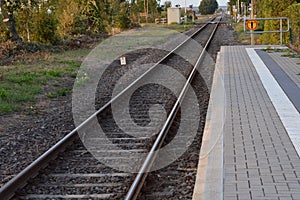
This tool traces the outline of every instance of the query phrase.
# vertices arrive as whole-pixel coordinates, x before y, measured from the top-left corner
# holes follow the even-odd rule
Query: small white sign
[[[121,58],[120,56],[120,61],[121,65],[126,65],[126,58],[127,57],[123,56]]]

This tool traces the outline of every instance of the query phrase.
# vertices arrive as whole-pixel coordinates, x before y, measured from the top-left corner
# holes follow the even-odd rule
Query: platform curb
[[[226,98],[224,84],[224,60],[223,51],[221,47],[221,50],[218,54],[215,68],[212,86],[209,103],[206,119],[199,159],[197,171],[195,187],[194,186],[193,200],[212,199],[216,200],[223,199],[223,130],[225,119]]]

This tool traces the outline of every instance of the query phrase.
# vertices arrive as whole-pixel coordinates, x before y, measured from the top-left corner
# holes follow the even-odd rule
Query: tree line
[[[152,23],[161,11],[159,6],[160,2],[155,0],[134,0],[130,1],[124,0],[0,0],[0,41],[5,41],[9,39],[16,42],[27,41],[35,41],[43,43],[55,44],[60,42],[61,39],[83,34],[93,34],[110,33],[116,29],[126,29],[146,20],[143,14],[147,11],[147,20]]]
[[[165,1],[164,5],[160,5],[160,0],[74,0],[0,0],[0,42],[10,40],[19,43],[23,41],[28,42],[38,42],[48,44],[58,44],[66,38],[70,38],[80,35],[89,35],[105,33],[112,33],[116,30],[121,30],[126,29],[144,22],[154,22],[155,18],[166,17],[166,9],[171,6],[171,1]],[[218,7],[218,4],[216,0],[202,0],[199,9],[202,14],[213,14]]]
[[[65,38],[88,34],[112,33],[116,29],[120,30],[129,28],[143,22],[154,22],[156,18],[166,14],[166,8],[171,6],[171,1],[166,1],[162,7],[159,0],[61,0],[0,0],[0,41],[5,41],[10,40],[18,42],[25,41],[29,42],[34,41],[51,44],[56,44]],[[256,16],[264,18],[269,17],[281,17],[285,16],[290,18],[292,28],[290,33],[285,35],[284,42],[292,41],[296,46],[300,44],[300,0],[252,0],[254,4],[253,7]],[[213,14],[218,7],[218,4],[216,0],[200,0],[199,10],[201,14]],[[279,35],[275,33],[271,35],[263,35],[259,38],[262,43],[276,43]],[[265,30],[277,29],[279,25],[279,21],[267,21],[262,25]],[[237,0],[229,0],[228,4],[231,8],[237,4]],[[238,0],[240,3],[246,2],[248,6],[251,0]]]

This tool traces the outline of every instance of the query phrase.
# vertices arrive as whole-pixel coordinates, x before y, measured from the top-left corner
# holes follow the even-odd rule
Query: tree
[[[167,17],[167,9],[170,7],[172,7],[172,2],[170,1],[164,1],[166,2],[162,5],[158,7],[158,11],[160,15],[160,17]],[[160,4],[161,3],[157,4],[160,5]]]
[[[278,0],[257,0],[257,4],[256,8],[260,8],[259,9],[257,13],[258,17],[266,18],[275,17],[284,17],[285,15],[284,11],[291,5],[292,5],[296,2],[293,0],[284,0],[286,1]],[[277,33],[270,33],[268,34],[264,34],[260,36],[259,40],[264,44],[278,44],[279,40],[279,34]],[[279,30],[280,25],[279,20],[268,20],[264,22],[263,26],[265,31],[270,31]],[[288,40],[287,34],[284,34],[284,42],[287,42]],[[286,23],[282,25],[286,26]]]
[[[78,28],[83,29],[86,27],[84,25],[83,27],[78,24],[76,24],[79,27],[75,27],[75,26],[76,20],[78,20],[82,19],[81,16],[81,11],[83,6],[82,6],[80,2],[82,0],[64,0],[64,3],[62,3],[59,0],[55,6],[56,8],[57,18],[59,22],[57,29],[58,29],[58,33],[62,36],[71,35],[74,33],[76,34]]]
[[[128,7],[127,2],[122,2],[120,5],[119,10],[116,15],[115,20],[115,26],[121,29],[121,30],[126,29],[130,27],[130,20],[128,16]]]
[[[158,17],[158,9],[159,5],[156,0],[149,0],[147,1],[148,5],[148,10],[149,18],[151,19],[147,19],[151,22],[154,22],[155,21],[155,17]]]
[[[10,31],[12,41],[21,42],[22,40],[22,39],[19,35],[16,28],[16,23],[14,15],[14,12],[22,8],[21,7],[21,6],[28,3],[29,2],[21,2],[21,0],[14,0],[16,1],[8,0],[0,0],[0,5],[1,13],[3,17],[4,20],[3,21],[6,25]]]
[[[218,4],[216,0],[202,0],[199,6],[199,11],[200,13],[205,15],[206,14],[213,14],[218,8]]]
[[[288,7],[285,11],[286,16],[288,16],[290,20],[291,28],[291,41],[292,45],[300,51],[300,3],[296,3],[298,4],[294,4]],[[300,2],[299,0],[298,2]]]
[[[49,43],[55,45],[59,42],[59,37],[57,31],[58,24],[59,22],[56,16],[55,10],[50,1],[49,4],[44,2],[41,6],[40,11],[36,14],[38,14],[36,18],[37,21],[35,21],[36,40],[43,43]]]
[[[36,1],[33,1],[33,3],[31,3],[31,0],[27,0],[27,4],[21,4],[21,8],[17,11],[15,16],[16,20],[16,25],[18,29],[18,33],[24,38],[26,36],[28,42],[32,41],[31,40],[31,34],[33,31],[34,22],[33,17],[34,12],[37,10],[37,6]]]
[[[169,7],[173,6],[172,5],[172,2],[170,1],[165,1],[164,7],[166,11]]]
[[[89,30],[90,31],[94,33],[100,33],[105,32],[105,29],[108,23],[108,19],[110,15],[107,9],[107,5],[108,5],[107,1],[101,0],[85,0],[84,3],[86,5],[83,11],[83,14],[87,17]]]
[[[138,24],[139,22],[139,11],[143,8],[140,8],[137,0],[134,0],[130,1],[130,19],[133,24]]]

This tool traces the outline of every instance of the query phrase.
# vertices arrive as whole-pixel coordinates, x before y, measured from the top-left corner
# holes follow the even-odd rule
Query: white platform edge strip
[[[294,106],[273,76],[267,67],[261,59],[256,53],[254,48],[246,48],[247,53],[251,60],[263,84],[283,124],[297,152],[300,158],[300,115]]]

